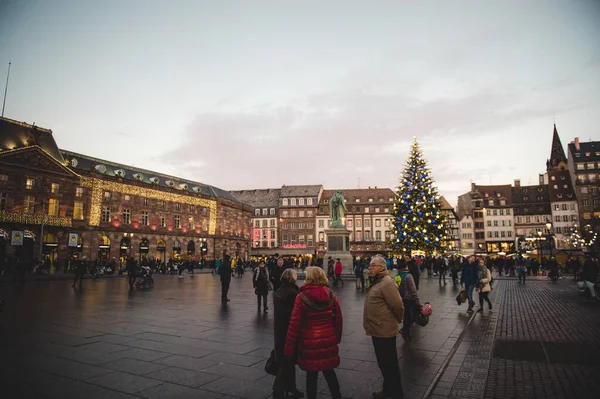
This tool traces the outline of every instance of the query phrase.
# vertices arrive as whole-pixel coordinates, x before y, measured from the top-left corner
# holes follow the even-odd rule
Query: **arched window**
[[[296,198],[291,198],[290,203],[291,206],[296,206]]]
[[[100,245],[106,246],[110,246],[111,242],[109,238],[106,236],[102,236],[100,241]]]
[[[195,252],[195,245],[194,241],[190,240],[187,245],[187,254],[189,255],[193,255]]]

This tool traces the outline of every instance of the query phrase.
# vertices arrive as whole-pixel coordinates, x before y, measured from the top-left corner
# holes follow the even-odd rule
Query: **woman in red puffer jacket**
[[[307,267],[306,272],[306,279],[304,285],[300,288],[296,298],[288,330],[284,352],[285,356],[293,357],[297,355],[299,368],[307,372],[306,390],[308,399],[316,399],[318,372],[322,372],[326,380],[331,394],[334,399],[341,399],[340,387],[334,369],[339,366],[340,362],[338,345],[341,341],[343,320],[339,302],[327,286],[328,280],[323,270],[319,267]]]

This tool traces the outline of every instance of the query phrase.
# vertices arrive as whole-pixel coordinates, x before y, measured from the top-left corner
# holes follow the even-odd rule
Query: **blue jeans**
[[[472,309],[475,304],[475,300],[474,302],[473,297],[474,285],[472,284],[465,284],[465,290],[467,294],[468,299],[468,303],[469,309]]]

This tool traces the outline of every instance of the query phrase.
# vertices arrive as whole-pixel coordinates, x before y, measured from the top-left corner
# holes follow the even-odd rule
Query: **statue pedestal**
[[[342,275],[353,275],[353,259],[350,250],[350,239],[349,237],[351,233],[345,226],[341,225],[342,226],[326,229],[325,230],[327,245],[327,252],[325,256],[327,259],[330,255],[335,262],[339,258],[342,264]]]

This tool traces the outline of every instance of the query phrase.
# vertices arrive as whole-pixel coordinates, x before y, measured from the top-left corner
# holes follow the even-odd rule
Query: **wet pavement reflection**
[[[175,276],[156,276],[155,288],[130,292],[126,279],[84,280],[80,287],[71,288],[72,281],[31,281],[21,286],[0,282],[0,294],[6,301],[5,311],[0,315],[0,380],[4,392],[10,392],[10,398],[77,398],[190,397],[213,398],[224,397],[265,398],[270,396],[273,378],[264,372],[264,365],[273,345],[273,314],[257,313],[250,273],[231,280],[230,303],[223,305],[220,300],[220,285],[217,275],[199,274],[179,279]],[[399,336],[397,347],[405,390],[408,398],[422,398],[442,368],[456,367],[447,361],[470,317],[466,312],[466,306],[458,307],[454,300],[460,289],[451,285],[439,286],[437,279],[422,278],[419,294],[422,302],[429,301],[435,310],[427,327],[413,327],[413,341],[406,345]],[[345,287],[333,290],[340,299],[344,320],[344,334],[340,349],[342,362],[337,371],[344,398],[370,398],[372,392],[381,390],[381,380],[370,338],[366,337],[362,327],[363,293],[355,288],[352,281],[347,281]],[[474,317],[469,328],[477,328],[487,316]],[[328,397],[326,383],[319,379],[320,397]],[[304,373],[298,370],[298,386],[304,391]]]

